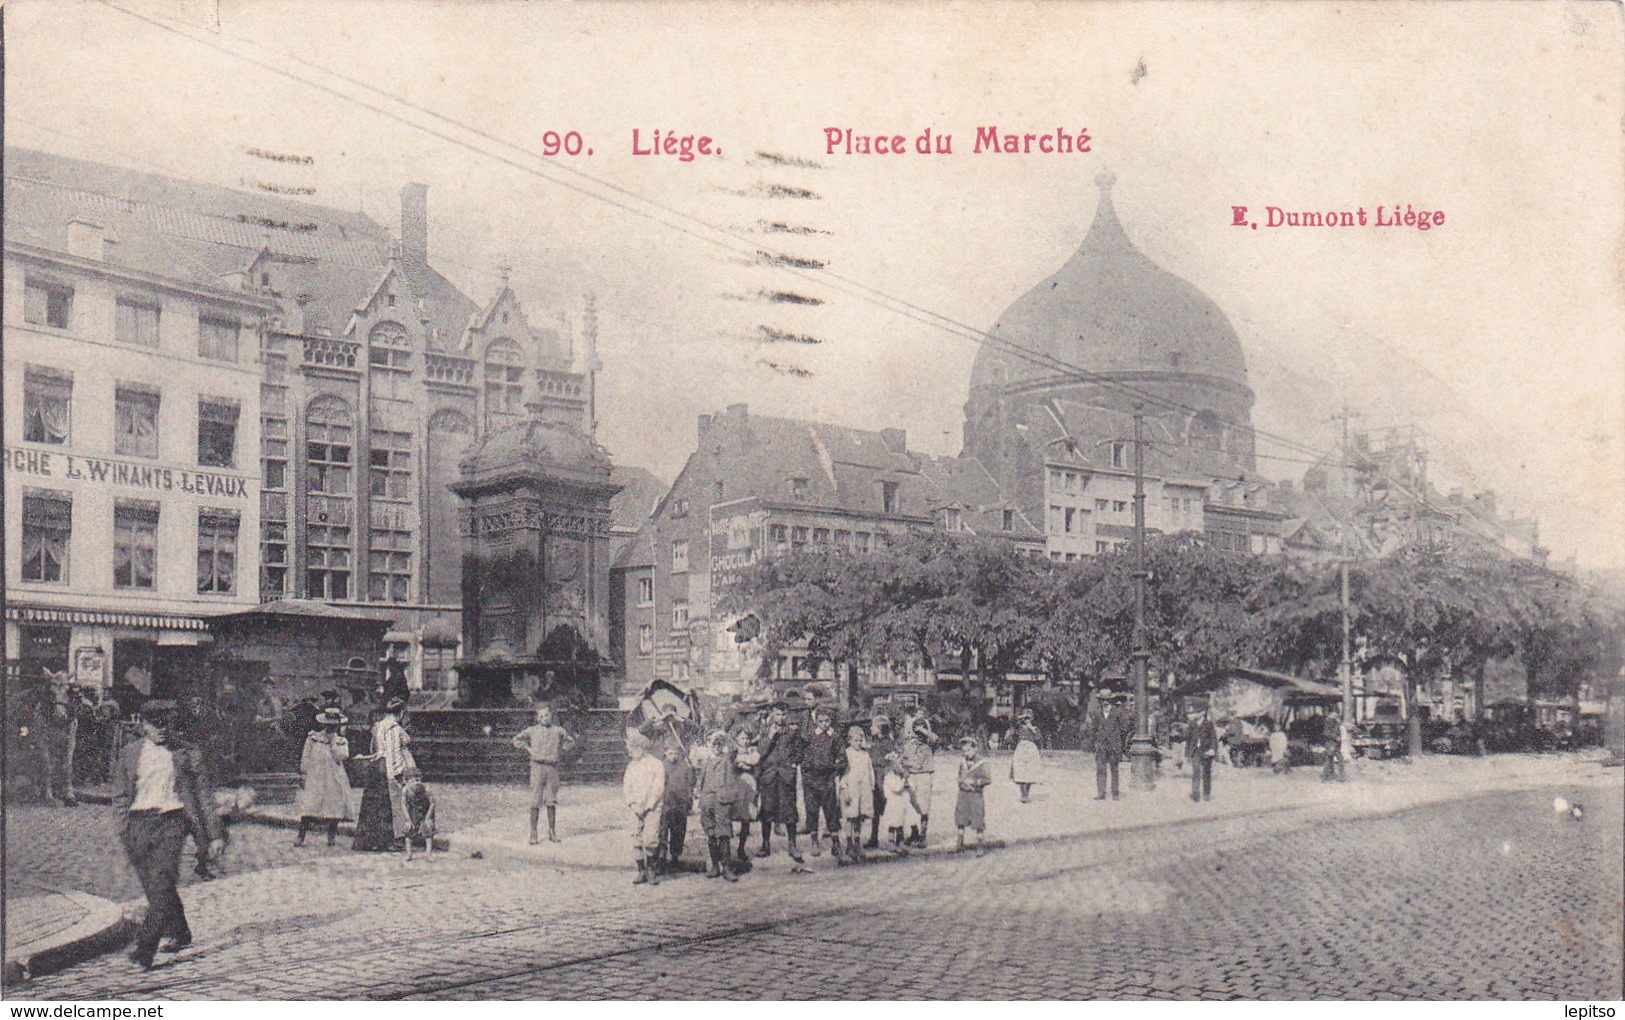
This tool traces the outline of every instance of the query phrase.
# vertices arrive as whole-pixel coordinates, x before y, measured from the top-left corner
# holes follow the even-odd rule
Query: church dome
[[[1001,387],[1039,382],[1051,378],[1065,385],[1067,373],[1080,370],[1114,377],[1149,373],[1208,376],[1247,389],[1245,360],[1239,339],[1223,311],[1196,287],[1158,267],[1134,246],[1118,221],[1110,199],[1111,175],[1097,177],[1101,195],[1094,222],[1078,250],[1061,269],[1022,296],[999,317],[975,361],[971,387]],[[1066,367],[1033,363],[1008,345],[1063,362]]]

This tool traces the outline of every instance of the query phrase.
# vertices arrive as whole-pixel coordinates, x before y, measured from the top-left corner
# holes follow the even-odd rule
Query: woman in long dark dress
[[[401,848],[406,826],[405,810],[401,798],[400,778],[412,763],[407,745],[409,741],[400,720],[405,708],[404,700],[397,697],[389,700],[372,728],[372,751],[368,757],[362,802],[358,813],[353,848],[358,851],[387,851]]]

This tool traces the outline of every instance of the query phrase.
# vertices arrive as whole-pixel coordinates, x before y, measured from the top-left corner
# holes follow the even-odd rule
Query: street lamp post
[[[1136,405],[1134,420],[1134,455],[1135,487],[1133,495],[1136,568],[1134,572],[1135,590],[1135,611],[1133,629],[1132,671],[1135,690],[1135,735],[1130,746],[1131,778],[1138,785],[1150,790],[1155,784],[1156,750],[1149,731],[1149,715],[1147,697],[1148,650],[1145,622],[1146,587],[1149,576],[1146,568],[1143,416],[1140,405]]]

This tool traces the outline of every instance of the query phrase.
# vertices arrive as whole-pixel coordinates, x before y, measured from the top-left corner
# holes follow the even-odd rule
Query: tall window
[[[114,521],[114,588],[151,590],[155,588],[156,548],[156,535],[159,517],[158,503],[130,500],[115,501]]]
[[[279,521],[261,521],[261,600],[281,599],[287,594],[288,578],[288,523]]]
[[[1128,443],[1120,441],[1115,441],[1110,444],[1110,459],[1112,467],[1121,469],[1127,467],[1128,457]]]
[[[28,366],[25,371],[24,412],[24,441],[62,445],[68,443],[70,431],[72,380],[71,374],[47,368]]]
[[[40,582],[64,582],[68,580],[68,556],[71,537],[72,502],[70,493],[41,490],[23,490],[22,580]]]
[[[409,500],[413,497],[411,461],[412,437],[409,433],[374,430],[371,434],[372,447],[369,452],[369,487],[371,496],[395,500]]]
[[[689,624],[689,606],[686,600],[679,599],[672,602],[672,628],[673,632],[685,631]]]
[[[371,547],[369,553],[368,596],[370,600],[403,603],[411,600],[412,557],[413,535],[411,531],[375,528],[371,532]]]
[[[353,425],[348,407],[336,398],[320,398],[312,403],[307,413],[307,441],[306,464],[307,485],[310,492],[316,494],[347,495],[351,494],[352,450]]]
[[[156,348],[159,344],[159,325],[160,307],[156,302],[142,298],[121,296],[116,300],[115,338],[118,342]]]
[[[238,361],[238,351],[240,324],[236,319],[205,313],[199,316],[199,355],[204,358],[234,362]]]
[[[236,401],[223,398],[200,397],[198,408],[198,466],[230,468],[236,465],[236,447],[239,406]]]
[[[312,524],[307,527],[307,549],[306,594],[309,598],[321,600],[341,600],[349,598],[349,585],[352,565],[351,530],[348,526]]]
[[[640,655],[646,656],[652,654],[654,645],[653,630],[652,625],[645,624],[638,626],[638,651]]]
[[[375,326],[369,334],[369,363],[372,367],[402,372],[411,372],[411,354],[409,337],[404,327],[394,322],[382,322]]]
[[[198,511],[197,588],[198,593],[231,594],[236,592],[237,560],[237,543],[239,527],[239,515],[234,511],[203,508]]]
[[[523,358],[519,347],[510,340],[502,338],[492,342],[487,349],[484,363],[486,403],[488,413],[520,413],[523,409]]]
[[[1002,530],[1008,532],[1014,530],[1014,511],[1009,509],[1002,510]]]
[[[638,584],[638,599],[639,605],[649,605],[653,603],[654,597],[653,578],[640,578]]]
[[[73,292],[70,286],[52,281],[30,278],[25,281],[25,297],[24,318],[26,323],[65,330],[70,328]]]
[[[671,572],[676,573],[684,572],[688,570],[689,545],[687,540],[676,540],[671,543]]]
[[[882,489],[882,504],[883,512],[890,513],[900,512],[900,490],[899,483],[892,481],[885,481],[881,483]]]
[[[261,418],[262,490],[285,490],[287,486],[288,440],[288,423],[286,418]]]
[[[119,384],[115,393],[115,453],[122,455],[155,458],[159,455],[158,426],[160,398],[157,390],[133,384]]]

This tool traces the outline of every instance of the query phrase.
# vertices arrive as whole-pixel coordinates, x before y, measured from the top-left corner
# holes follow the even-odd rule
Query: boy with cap
[[[787,717],[787,705],[783,700],[772,703],[765,727],[758,733],[756,746],[760,757],[755,770],[761,800],[760,821],[762,834],[758,857],[768,857],[771,852],[771,835],[776,824],[786,832],[793,873],[805,871],[797,843],[798,815],[796,801],[797,767],[802,761],[802,739],[797,725]]]
[[[665,764],[653,754],[652,744],[647,736],[635,729],[627,729],[626,734],[626,749],[630,760],[623,779],[623,797],[633,816],[631,833],[638,874],[633,884],[659,885],[659,877],[655,860],[659,842],[659,831],[666,778]]]
[[[549,842],[560,842],[555,829],[559,784],[559,767],[562,757],[574,748],[576,741],[563,727],[554,724],[551,706],[544,704],[536,709],[534,725],[523,730],[513,738],[512,744],[516,749],[527,752],[530,762],[530,789],[531,795],[529,844],[539,844],[538,826],[541,809],[546,808]]]
[[[707,878],[722,877],[731,883],[737,881],[730,857],[736,806],[744,790],[738,780],[734,744],[725,731],[715,730],[708,741],[711,754],[702,765],[695,796],[698,803],[701,827],[706,836],[710,862]]]
[[[116,828],[148,901],[148,909],[129,958],[143,969],[151,969],[161,939],[169,936],[161,951],[177,952],[191,944],[192,936],[177,889],[180,856],[189,824],[206,837],[210,854],[218,856],[223,848],[218,819],[208,807],[213,800],[201,752],[195,745],[172,738],[176,708],[174,701],[152,700],[141,706],[143,739],[130,744],[121,752],[116,771],[113,801]]]
[[[934,748],[937,738],[922,712],[915,716],[907,726],[899,750],[907,780],[908,793],[919,816],[918,827],[912,830],[906,844],[922,848],[927,844],[929,820],[932,804],[934,773]]]

